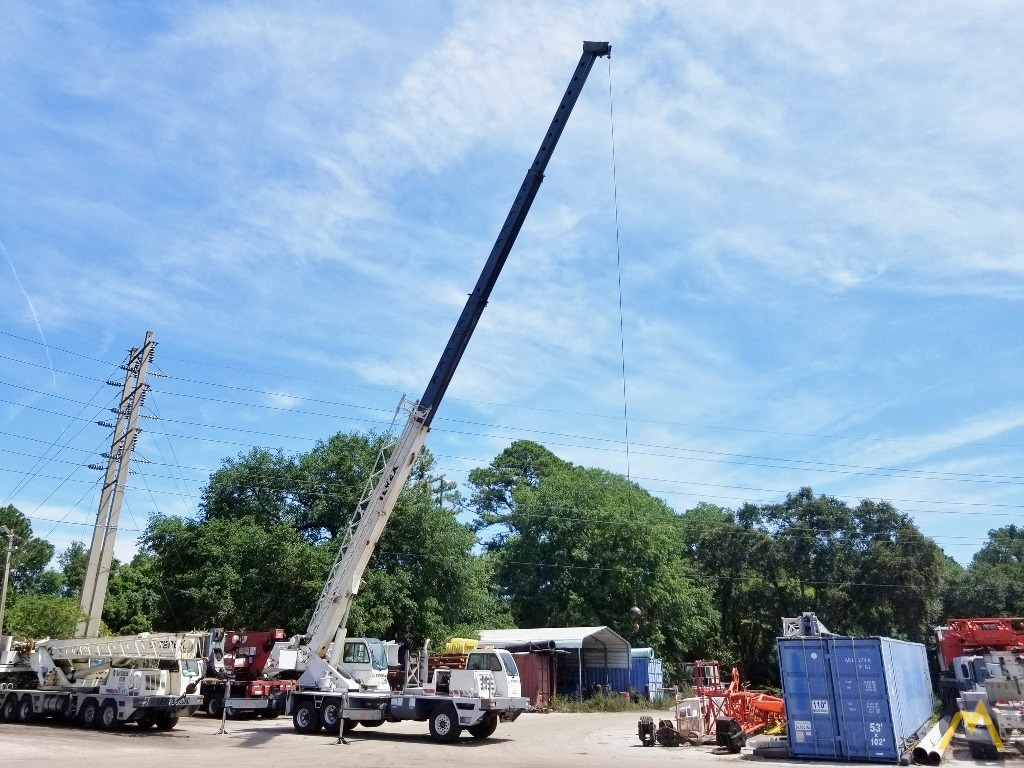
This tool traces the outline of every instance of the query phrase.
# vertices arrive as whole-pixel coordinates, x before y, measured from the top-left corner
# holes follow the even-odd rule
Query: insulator
[[[109,459],[111,458],[111,454],[108,452],[104,452],[100,454],[103,457]]]
[[[123,386],[123,382],[114,380],[108,380],[107,379],[106,384],[112,386],[119,387]]]
[[[96,424],[102,427],[113,429],[114,428],[114,424],[104,421],[97,421]]]
[[[159,417],[152,414],[143,413],[139,414],[140,419],[141,418],[153,420],[159,420]]]
[[[149,465],[153,463],[151,461],[144,458],[133,458],[131,462],[143,465]]]
[[[88,467],[90,469],[102,471],[106,469],[107,468],[103,465],[97,464],[89,464]]]

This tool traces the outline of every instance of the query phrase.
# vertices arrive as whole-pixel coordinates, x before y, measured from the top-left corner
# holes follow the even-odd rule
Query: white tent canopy
[[[520,646],[550,644],[557,650],[579,650],[583,665],[590,667],[599,667],[611,669],[628,669],[630,665],[630,643],[617,633],[606,626],[580,627],[480,630],[480,644],[503,648]]]

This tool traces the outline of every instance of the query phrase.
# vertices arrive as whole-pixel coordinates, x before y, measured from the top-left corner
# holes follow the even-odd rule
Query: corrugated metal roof
[[[574,627],[480,630],[480,644],[501,647],[525,645],[531,643],[540,644],[553,643],[555,648],[566,650],[583,650],[584,665],[612,668],[629,668],[630,646],[628,641],[606,626],[595,627]]]

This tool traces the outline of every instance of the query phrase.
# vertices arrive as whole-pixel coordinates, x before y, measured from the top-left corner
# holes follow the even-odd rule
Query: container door
[[[832,663],[834,678],[833,682],[845,757],[864,760],[890,761],[895,762],[899,756],[895,740],[880,642],[878,638],[857,639],[851,638],[833,638]]]
[[[829,646],[821,638],[779,638],[778,643],[780,668],[787,719],[787,725],[790,753],[795,757],[835,758],[843,755],[835,711],[832,672],[828,656]]]
[[[663,662],[661,659],[653,658],[649,660],[648,669],[648,682],[651,699],[662,697],[662,692],[664,688],[664,681]]]

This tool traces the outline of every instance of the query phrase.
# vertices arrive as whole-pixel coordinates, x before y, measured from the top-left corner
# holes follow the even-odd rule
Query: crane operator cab
[[[388,656],[386,646],[381,640],[374,638],[350,638],[345,641],[341,662],[341,666],[365,688],[375,690],[390,691],[387,677],[388,671]]]

